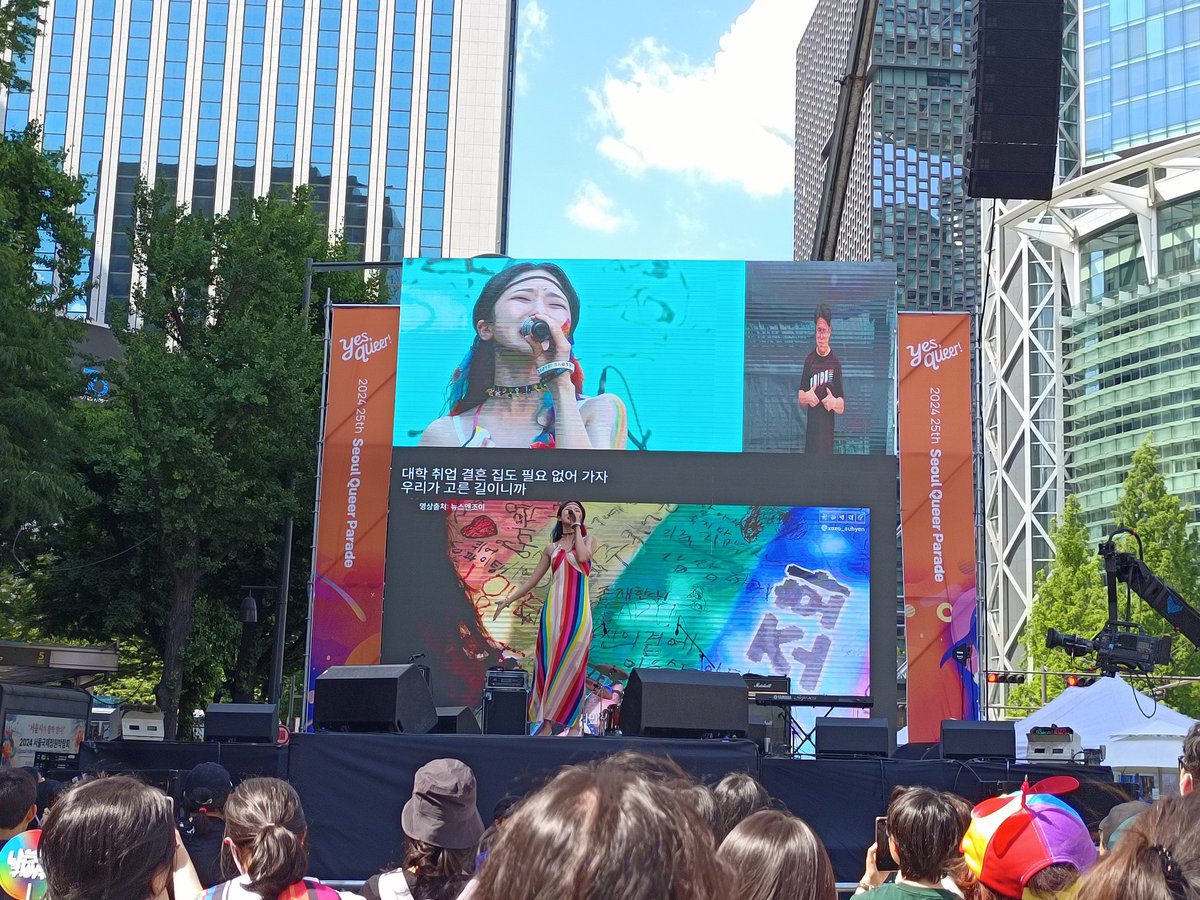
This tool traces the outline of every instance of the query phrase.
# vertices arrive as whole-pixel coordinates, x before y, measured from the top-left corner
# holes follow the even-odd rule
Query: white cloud
[[[642,39],[616,66],[618,74],[610,74],[590,96],[603,132],[598,152],[623,168],[638,174],[652,169],[698,176],[713,182],[737,184],[751,195],[770,196],[793,190],[796,50],[816,0],[755,0],[722,37],[714,59],[697,65],[652,38]]]
[[[567,206],[565,213],[569,221],[583,229],[613,234],[618,228],[629,224],[629,217],[615,210],[615,203],[596,183],[586,179],[582,184],[573,201]]]
[[[541,51],[547,42],[548,14],[537,0],[526,0],[522,3],[519,13],[519,37],[516,54],[516,87],[519,93],[525,93],[528,87],[527,67],[530,61],[540,57]]]

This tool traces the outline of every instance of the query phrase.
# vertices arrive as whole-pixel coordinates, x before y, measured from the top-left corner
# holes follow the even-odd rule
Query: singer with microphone
[[[536,567],[527,580],[494,606],[493,620],[506,608],[529,594],[549,570],[553,573],[548,595],[541,612],[536,648],[536,667],[533,690],[529,699],[528,719],[537,735],[552,735],[555,727],[565,727],[570,734],[582,734],[582,709],[586,686],[587,663],[592,635],[592,618],[587,586],[595,546],[584,525],[585,511],[581,502],[570,500],[559,507],[551,542],[542,552]]]
[[[484,286],[471,314],[475,333],[472,345],[454,374],[448,390],[448,413],[426,427],[418,443],[424,446],[597,449],[625,449],[627,437],[625,404],[613,394],[584,397],[582,368],[573,351],[580,315],[580,299],[563,270],[551,263],[515,263],[495,274]]]

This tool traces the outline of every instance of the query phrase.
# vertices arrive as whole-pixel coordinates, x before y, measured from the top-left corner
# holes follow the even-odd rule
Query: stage
[[[874,817],[883,814],[894,786],[919,784],[956,792],[972,802],[1018,786],[1027,774],[1032,782],[1049,774],[1072,774],[1084,785],[1068,800],[1094,829],[1110,807],[1129,798],[1122,785],[1113,784],[1111,770],[1105,767],[1022,765],[991,761],[760,758],[753,742],[592,737],[529,738],[512,735],[296,734],[287,748],[253,744],[108,742],[86,746],[80,761],[84,770],[135,771],[171,790],[180,773],[205,760],[222,762],[238,780],[258,774],[287,778],[301,794],[310,827],[311,874],[328,879],[362,880],[398,860],[401,851],[400,810],[411,793],[414,771],[433,758],[456,757],[472,767],[478,779],[478,806],[486,823],[495,804],[505,793],[526,793],[551,777],[560,767],[628,750],[668,755],[696,777],[712,783],[729,771],[751,772],[760,778],[773,797],[809,823],[821,837],[830,854],[838,881],[854,882],[861,876],[864,851],[873,839]]]

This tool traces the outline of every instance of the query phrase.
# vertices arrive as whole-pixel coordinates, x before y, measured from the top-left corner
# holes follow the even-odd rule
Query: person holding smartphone
[[[969,814],[964,821],[962,805],[955,802],[950,795],[924,787],[896,788],[887,811],[885,844],[887,852],[898,869],[894,883],[884,884],[890,872],[879,867],[883,858],[879,839],[867,850],[865,870],[855,895],[871,891],[873,900],[959,900],[959,895],[943,886],[943,880],[953,872],[955,861],[959,858],[961,841],[970,824]]]
[[[503,610],[532,591],[549,570],[553,572],[553,579],[541,613],[536,649],[536,667],[533,691],[530,696],[528,721],[535,727],[534,734],[551,735],[555,726],[564,727],[573,734],[582,734],[581,710],[586,687],[587,660],[592,636],[592,622],[588,583],[594,551],[593,543],[584,524],[585,512],[580,501],[570,500],[559,507],[550,543],[542,552],[537,565],[527,580],[494,607],[493,620]]]

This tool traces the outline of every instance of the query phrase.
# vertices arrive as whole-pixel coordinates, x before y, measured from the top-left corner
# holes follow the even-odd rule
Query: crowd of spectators
[[[23,769],[0,769],[0,843],[39,823],[49,900],[184,900],[188,898],[426,900],[835,900],[834,870],[820,836],[801,819],[780,808],[752,776],[734,772],[712,787],[695,781],[668,758],[625,752],[565,768],[527,797],[504,797],[487,827],[478,813],[474,772],[458,759],[435,759],[419,770],[401,816],[396,863],[365,882],[360,893],[337,892],[308,875],[307,820],[298,795],[286,781],[253,777],[233,786],[228,770],[209,762],[187,773],[181,784],[181,817],[168,795],[129,776],[94,777],[60,790],[39,791],[36,779]],[[971,807],[962,797],[924,787],[896,788],[888,807],[881,842],[866,849],[864,871],[854,893],[876,900],[1200,900],[1200,781],[1200,724],[1188,734],[1180,760],[1180,797],[1116,805],[1100,824],[1098,840],[1066,801],[1074,779],[1056,777]]]

